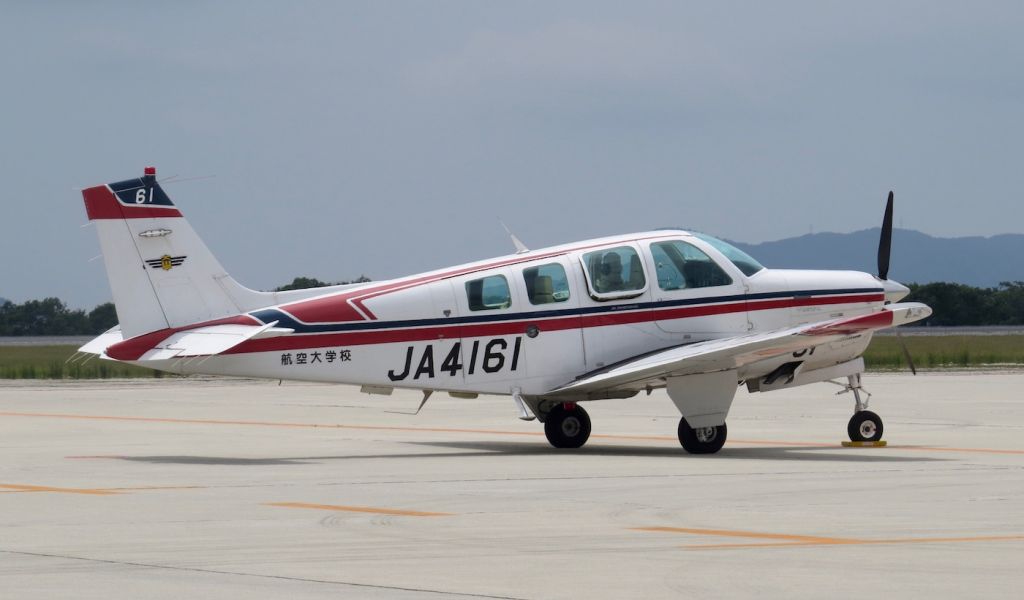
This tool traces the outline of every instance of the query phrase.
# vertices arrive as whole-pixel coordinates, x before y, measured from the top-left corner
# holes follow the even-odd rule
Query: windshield
[[[746,276],[750,276],[766,268],[753,258],[741,250],[724,241],[708,235],[700,233],[693,233],[694,236],[708,243],[721,253],[728,259]]]

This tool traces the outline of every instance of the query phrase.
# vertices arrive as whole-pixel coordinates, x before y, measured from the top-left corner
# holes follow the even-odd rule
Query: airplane
[[[726,420],[739,385],[760,393],[845,378],[844,389],[853,393],[854,411],[846,431],[852,442],[880,442],[884,430],[881,418],[869,409],[860,378],[866,368],[862,356],[875,331],[926,319],[933,311],[923,303],[901,302],[910,289],[888,278],[893,206],[891,191],[886,206],[878,253],[878,275],[849,271],[768,269],[731,244],[706,234],[679,229],[660,229],[529,250],[514,235],[515,254],[389,280],[300,290],[264,292],[247,289],[228,274],[158,183],[155,167],[145,167],[143,176],[82,190],[87,216],[97,230],[119,324],[80,348],[81,353],[184,375],[202,374],[354,384],[366,393],[389,394],[397,388],[422,390],[421,407],[435,390],[462,399],[484,394],[510,396],[521,419],[542,422],[548,442],[556,448],[580,448],[589,438],[592,424],[582,402],[629,398],[663,388],[681,415],[676,433],[683,448],[691,454],[714,454],[728,438]]]

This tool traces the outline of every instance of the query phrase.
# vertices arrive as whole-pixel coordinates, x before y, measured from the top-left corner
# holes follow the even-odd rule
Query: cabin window
[[[511,306],[511,295],[507,280],[502,274],[469,281],[465,283],[469,309],[474,311],[504,309]]]
[[[673,241],[651,243],[651,252],[656,268],[656,273],[659,287],[666,291],[720,286],[732,284],[732,280],[707,254],[689,243],[673,240]]]
[[[532,305],[539,305],[568,301],[570,296],[569,285],[564,267],[557,263],[553,263],[524,269],[523,274],[529,300]]]
[[[592,296],[598,300],[632,297],[640,295],[646,287],[646,281],[640,257],[634,248],[626,246],[591,252],[583,255],[582,260],[585,267]]]

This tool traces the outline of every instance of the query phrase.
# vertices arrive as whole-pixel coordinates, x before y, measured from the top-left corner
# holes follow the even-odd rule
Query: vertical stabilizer
[[[89,188],[82,191],[88,217],[97,229],[109,281],[121,328],[126,338],[169,327],[177,327],[236,314],[254,306],[272,304],[272,298],[260,299],[264,294],[247,290],[232,280],[157,182],[155,167],[147,167],[143,177]]]

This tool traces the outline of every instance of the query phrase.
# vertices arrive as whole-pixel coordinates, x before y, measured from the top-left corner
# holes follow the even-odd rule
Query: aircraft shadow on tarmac
[[[412,460],[425,458],[510,457],[534,456],[563,457],[578,456],[659,457],[695,460],[743,460],[872,463],[899,463],[945,461],[950,459],[915,456],[885,456],[858,450],[839,449],[833,446],[763,447],[725,448],[713,456],[691,456],[680,448],[593,444],[579,449],[569,450],[557,450],[544,444],[512,441],[454,441],[450,442],[407,442],[414,445],[441,449],[446,448],[453,450],[448,452],[393,453],[255,458],[177,455],[157,456],[117,456],[119,460],[156,464],[264,466],[302,464],[341,460],[378,459],[393,459]]]

